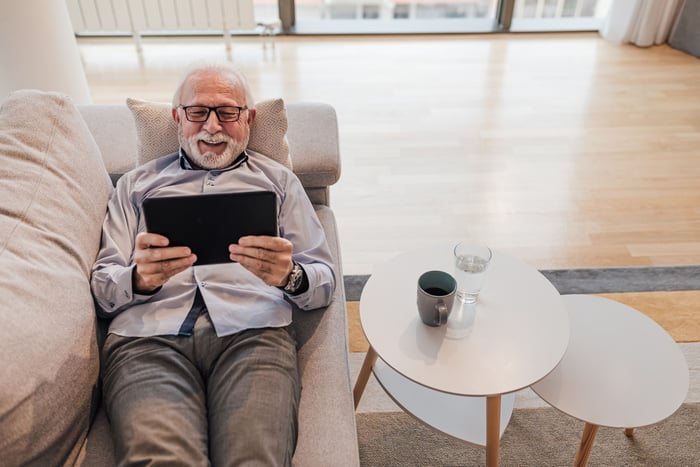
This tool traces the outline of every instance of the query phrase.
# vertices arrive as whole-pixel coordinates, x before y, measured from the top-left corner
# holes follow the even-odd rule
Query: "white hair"
[[[236,66],[229,62],[196,62],[186,68],[181,77],[173,97],[172,103],[173,107],[178,107],[181,103],[181,99],[184,86],[190,78],[202,73],[212,72],[217,74],[225,79],[230,83],[232,87],[243,87],[246,99],[245,105],[250,108],[254,107],[254,100],[247,80],[245,76]]]

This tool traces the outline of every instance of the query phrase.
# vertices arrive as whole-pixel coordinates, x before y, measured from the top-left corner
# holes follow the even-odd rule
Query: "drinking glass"
[[[478,299],[487,270],[492,257],[492,252],[490,248],[484,245],[477,244],[466,242],[461,242],[456,245],[454,249],[455,272],[454,276],[457,281],[457,291],[456,295],[457,299],[464,303],[475,303]]]

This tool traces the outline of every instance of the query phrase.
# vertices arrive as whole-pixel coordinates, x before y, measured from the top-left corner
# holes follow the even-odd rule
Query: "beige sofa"
[[[0,107],[0,309],[0,351],[4,357],[0,372],[0,454],[3,465],[70,465],[103,466],[114,465],[109,423],[99,404],[99,362],[98,343],[103,336],[104,323],[97,323],[89,287],[90,269],[99,245],[101,223],[114,179],[148,157],[155,157],[158,146],[175,144],[171,128],[166,129],[167,107],[138,102],[122,105],[92,105],[76,107],[68,97],[53,93],[20,91],[5,98]],[[293,464],[300,466],[358,466],[359,458],[348,362],[346,312],[337,231],[334,216],[329,204],[329,186],[336,182],[340,173],[336,112],[325,104],[297,103],[280,107],[280,101],[272,101],[272,110],[259,111],[262,131],[250,140],[264,146],[280,135],[273,150],[283,154],[288,143],[291,164],[315,206],[336,259],[338,284],[333,303],[326,309],[307,312],[295,310],[294,321],[297,328],[302,389],[299,439]],[[156,139],[146,139],[156,132]]]

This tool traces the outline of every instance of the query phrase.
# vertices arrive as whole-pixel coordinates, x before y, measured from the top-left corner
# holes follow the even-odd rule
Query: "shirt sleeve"
[[[98,306],[97,313],[104,317],[114,317],[129,306],[146,301],[151,296],[134,293],[132,286],[134,242],[139,227],[138,214],[128,195],[129,189],[126,177],[121,177],[108,204],[108,208],[102,231],[101,246],[91,274],[91,288]]]
[[[336,285],[336,276],[333,261],[323,228],[314,209],[299,180],[291,174],[287,181],[286,188],[280,208],[280,235],[290,241],[293,245],[293,260],[301,264],[308,279],[309,285],[308,290],[298,295],[288,295],[289,300],[302,309],[313,309],[323,307],[330,304]]]

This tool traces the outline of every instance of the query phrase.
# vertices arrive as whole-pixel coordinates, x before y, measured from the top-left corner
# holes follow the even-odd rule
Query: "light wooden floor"
[[[334,105],[339,115],[343,175],[332,191],[332,201],[340,229],[345,274],[371,274],[373,265],[411,247],[466,238],[482,241],[520,257],[539,268],[700,264],[700,60],[665,46],[644,49],[607,43],[591,32],[581,34],[339,37],[277,37],[276,48],[264,50],[258,38],[245,38],[235,43],[232,58],[248,74],[257,99],[281,96],[290,101],[322,101]],[[138,55],[130,39],[79,39],[79,45],[95,103],[122,103],[126,97],[169,101],[181,69],[194,58],[227,59],[221,38],[160,39],[144,38],[144,52]]]

